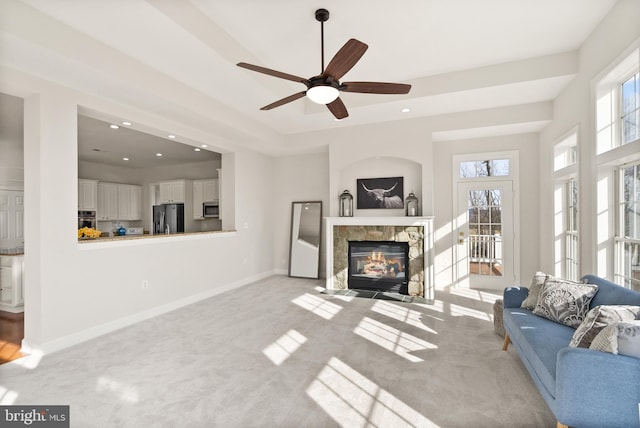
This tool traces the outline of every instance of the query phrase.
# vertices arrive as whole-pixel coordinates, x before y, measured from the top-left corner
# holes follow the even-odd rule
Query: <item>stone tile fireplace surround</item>
[[[409,294],[429,299],[433,299],[433,217],[325,217],[326,255],[326,288],[332,290],[347,289],[348,265],[348,241],[384,241],[409,242]]]

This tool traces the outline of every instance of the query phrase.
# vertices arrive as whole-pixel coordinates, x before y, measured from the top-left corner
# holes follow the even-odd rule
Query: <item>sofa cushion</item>
[[[589,304],[598,290],[598,286],[590,284],[578,283],[567,280],[548,277],[538,299],[538,303],[532,313],[575,328],[581,324],[589,309]]]
[[[586,275],[582,277],[581,282],[598,285],[598,292],[592,300],[591,305],[592,308],[597,306],[606,305],[631,305],[640,306],[640,293],[638,292],[621,286],[603,278],[593,275]]]
[[[594,339],[589,349],[610,353],[626,355],[640,358],[640,320],[634,320],[632,321],[623,321],[612,324],[604,328]]]
[[[545,318],[533,315],[531,311],[520,308],[505,308],[503,315],[504,323],[512,342],[516,347],[520,356],[525,362],[532,376],[536,378],[550,396],[555,398],[556,390],[556,372],[557,354],[560,349],[567,347],[571,339],[574,329]]]
[[[640,314],[640,306],[618,305],[603,305],[594,307],[588,312],[583,321],[578,327],[574,334],[569,346],[576,347],[581,347],[588,348],[591,343],[601,330],[607,326],[616,322],[625,321],[631,321],[639,318]]]
[[[529,289],[529,293],[524,301],[522,302],[521,307],[527,309],[533,310],[536,306],[540,291],[549,275],[542,272],[536,272],[533,277],[530,284]]]

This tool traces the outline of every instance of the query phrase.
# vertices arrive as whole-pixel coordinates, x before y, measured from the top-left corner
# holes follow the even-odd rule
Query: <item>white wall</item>
[[[597,221],[596,188],[598,176],[595,159],[595,137],[593,117],[592,84],[594,78],[640,37],[640,2],[636,0],[622,0],[617,3],[585,42],[579,51],[579,73],[575,78],[554,101],[553,119],[540,135],[540,247],[540,268],[551,273],[553,269],[553,192],[552,161],[553,143],[565,133],[574,127],[578,127],[579,177],[579,221],[580,275],[591,273],[611,274],[604,267],[598,268],[596,260],[599,245],[596,241]]]
[[[240,225],[237,232],[191,237],[174,237],[114,243],[102,242],[79,244],[76,238],[77,186],[77,109],[79,104],[110,114],[119,115],[161,129],[163,120],[145,115],[146,121],[131,111],[119,112],[122,107],[35,79],[27,87],[36,94],[27,97],[25,103],[25,194],[26,198],[25,277],[25,344],[27,349],[50,351],[58,349],[265,276],[273,272],[272,206],[273,190],[263,184],[273,182],[272,159],[267,156],[243,150],[222,156],[230,162],[222,195],[236,194],[227,201],[225,213],[236,213],[236,223],[229,217],[227,222]],[[142,280],[148,281],[148,289],[142,289]],[[16,82],[16,92],[22,89],[21,82]]]
[[[433,159],[431,136],[428,121],[407,121],[386,123],[363,127],[356,127],[336,131],[325,137],[330,143],[330,194],[335,196],[330,200],[332,216],[338,216],[338,196],[345,189],[355,190],[355,182],[351,167],[357,165],[357,174],[367,174],[367,176],[358,178],[380,178],[377,169],[387,173],[398,171],[400,176],[407,176],[408,180],[405,184],[405,193],[411,192],[411,187],[421,188],[421,192],[416,190],[423,215],[433,215],[433,177],[432,173]],[[370,161],[375,166],[367,173],[364,165]],[[372,210],[370,215],[388,215],[382,211]],[[416,176],[421,169],[421,182],[417,182]],[[406,168],[406,174],[402,171]]]
[[[329,157],[327,152],[274,158],[273,206],[274,220],[273,227],[274,239],[273,262],[276,270],[281,273],[288,272],[290,244],[291,218],[291,204],[295,201],[323,201],[322,216],[325,217],[329,215]],[[324,239],[321,243],[321,275],[324,275],[324,254],[325,244]],[[324,233],[320,236],[324,238]]]
[[[528,281],[539,268],[538,240],[539,232],[539,196],[538,179],[539,169],[537,156],[538,150],[537,134],[514,135],[470,140],[440,142],[434,144],[434,158],[438,159],[434,166],[434,198],[437,202],[434,206],[435,279],[437,288],[449,287],[454,284],[453,260],[454,231],[452,222],[454,205],[453,197],[453,156],[463,154],[508,151],[517,151],[519,159],[519,189],[514,189],[519,193],[520,207],[515,207],[519,213],[520,235],[520,269],[516,274],[517,279]]]

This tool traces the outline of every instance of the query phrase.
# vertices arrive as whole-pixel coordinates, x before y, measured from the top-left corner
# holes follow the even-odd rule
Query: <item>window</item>
[[[629,288],[640,291],[640,162],[633,165],[621,168],[619,173],[618,228],[618,233],[616,237],[616,267],[615,276],[617,282]]]
[[[576,179],[570,179],[566,184],[567,189],[566,194],[566,205],[567,225],[565,233],[565,271],[564,276],[569,279],[578,280],[579,271],[578,252],[578,183]]]
[[[554,172],[570,166],[576,164],[577,160],[577,132],[574,131],[554,145]]]
[[[622,144],[626,144],[631,142],[640,138],[640,73],[637,73],[622,84],[622,105],[621,109],[622,131]]]
[[[578,281],[579,270],[578,243],[578,182],[577,178],[578,172],[578,131],[576,127],[563,136],[553,145],[554,168],[554,275]]]
[[[482,160],[464,161],[460,162],[460,178],[500,177],[508,177],[510,174],[510,164],[509,159],[493,159],[489,160]]]
[[[613,149],[622,145],[628,144],[640,138],[640,49],[636,49],[602,78],[598,82],[596,86],[596,111],[597,153],[600,154]]]

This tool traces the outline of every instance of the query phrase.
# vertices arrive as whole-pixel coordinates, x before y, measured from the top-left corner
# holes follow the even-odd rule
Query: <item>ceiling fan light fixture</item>
[[[339,90],[333,86],[327,85],[319,85],[309,88],[306,92],[307,96],[312,102],[325,105],[330,103],[337,99],[339,95]]]

